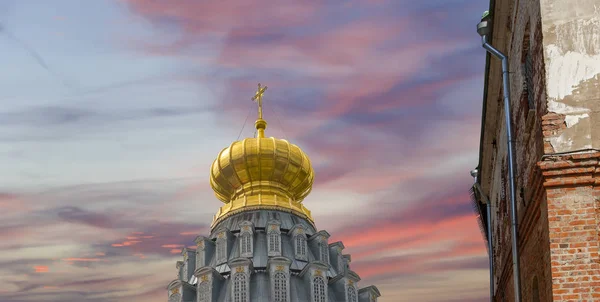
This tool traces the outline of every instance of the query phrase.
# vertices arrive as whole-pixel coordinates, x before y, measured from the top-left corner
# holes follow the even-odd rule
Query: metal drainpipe
[[[510,93],[510,89],[508,57],[488,43],[487,38],[491,30],[488,26],[489,24],[489,14],[487,11],[483,16],[482,21],[478,24],[477,29],[482,38],[482,46],[492,55],[501,60],[502,64],[504,104],[504,108],[506,129],[508,154],[510,199],[511,213],[512,249],[515,302],[521,302],[520,264],[520,260],[518,246],[518,217],[517,212],[515,180],[514,176],[515,172],[512,132],[511,121]]]

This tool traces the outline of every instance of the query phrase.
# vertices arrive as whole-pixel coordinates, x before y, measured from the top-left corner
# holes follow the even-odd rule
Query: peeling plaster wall
[[[569,287],[582,280],[571,278],[573,267],[555,265],[557,255],[562,246],[555,242],[569,242],[574,236],[550,243],[550,224],[563,220],[564,212],[557,212],[556,207],[564,205],[568,208],[571,199],[576,200],[579,193],[591,198],[590,192],[578,193],[569,188],[554,190],[547,195],[545,177],[538,165],[544,154],[574,151],[590,148],[600,148],[600,0],[496,0],[493,12],[493,38],[491,44],[509,57],[513,135],[515,145],[517,204],[520,229],[519,234],[521,254],[521,283],[524,302],[531,300],[535,288],[541,301],[574,301],[577,291],[567,290],[563,298],[562,281]],[[488,75],[480,168],[482,189],[489,197],[493,210],[491,220],[494,239],[495,293],[494,301],[510,301],[513,296],[510,221],[507,168],[506,131],[502,101],[502,77],[500,61],[492,58]],[[554,178],[565,177],[565,182],[572,176],[560,171]],[[553,269],[565,274],[566,279],[555,277]],[[580,213],[574,213],[573,220],[582,220]],[[586,288],[591,284],[582,282],[577,289]],[[586,205],[585,213],[590,213],[591,208]],[[551,231],[556,236],[557,229]],[[550,210],[548,200],[552,201]]]
[[[564,116],[565,127],[559,132],[546,136],[545,140],[552,148],[546,148],[546,153],[561,152],[568,152],[592,148],[600,148],[600,102],[600,0],[541,0],[541,11],[546,74],[547,109],[549,113],[555,113]]]

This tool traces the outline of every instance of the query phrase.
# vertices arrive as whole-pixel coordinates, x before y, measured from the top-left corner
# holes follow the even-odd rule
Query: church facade
[[[515,172],[518,235],[517,240],[522,301],[600,301],[600,20],[598,0],[491,0],[489,13],[492,30],[489,43],[508,56],[510,80],[514,153],[516,165]],[[504,117],[501,61],[488,55],[486,61],[483,113],[478,171],[475,188],[475,198],[480,211],[481,224],[489,240],[487,224],[491,222],[493,266],[492,285],[492,301],[515,301],[515,280],[513,273],[511,222],[506,127]],[[491,203],[491,216],[486,213],[486,203]]]
[[[257,132],[256,137],[237,141],[221,151],[211,168],[210,183],[217,198],[226,204],[216,213],[209,234],[195,238],[196,249],[182,248],[182,261],[176,262],[177,278],[168,285],[168,302],[252,302],[256,301],[291,302],[373,302],[381,295],[375,286],[359,287],[360,277],[350,269],[351,256],[344,253],[343,242],[329,242],[330,235],[326,230],[317,230],[310,211],[301,203],[312,189],[314,174],[309,158],[299,147],[281,139],[263,137],[267,124],[262,117],[262,96],[266,88],[260,85],[254,99],[258,104],[258,118],[255,124]]]

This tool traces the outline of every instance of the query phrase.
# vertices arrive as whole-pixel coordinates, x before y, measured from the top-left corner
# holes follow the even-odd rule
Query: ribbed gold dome
[[[294,213],[312,221],[311,213],[300,203],[310,193],[313,184],[314,174],[309,158],[299,147],[285,140],[273,138],[265,138],[264,134],[267,124],[262,118],[261,102],[259,98],[259,118],[256,122],[257,137],[234,142],[228,147],[222,150],[211,166],[210,183],[218,199],[227,204],[221,207],[214,220],[213,225],[225,218],[239,212],[260,209],[276,209]]]

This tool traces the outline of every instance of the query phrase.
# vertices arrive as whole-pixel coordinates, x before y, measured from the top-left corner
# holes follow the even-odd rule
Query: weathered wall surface
[[[492,45],[508,55],[511,75],[511,100],[516,167],[517,193],[517,201],[520,229],[519,237],[522,292],[523,301],[535,301],[535,297],[539,297],[540,301],[551,301],[552,291],[547,209],[545,195],[537,163],[544,153],[542,127],[543,117],[547,112],[544,57],[542,28],[540,16],[540,1],[523,1],[505,0],[496,2],[496,8],[493,13],[494,23],[494,39]],[[486,133],[483,158],[487,162],[482,162],[482,172],[491,174],[490,182],[482,187],[487,188],[494,209],[492,221],[494,236],[496,301],[514,301],[514,292],[512,262],[510,211],[510,197],[509,192],[506,129],[502,99],[501,75],[500,61],[494,58],[489,76],[490,83],[487,102]]]
[[[496,0],[493,12],[493,45],[509,57],[513,134],[515,150],[521,274],[521,292],[523,301],[600,301],[600,151],[594,152],[593,148],[600,149],[600,0]],[[493,237],[496,294],[494,301],[514,301],[510,223],[510,203],[506,138],[506,128],[502,103],[502,82],[500,61],[492,57],[488,77],[480,170],[481,187],[490,199],[494,210],[491,217]],[[566,153],[584,150],[589,153],[575,155]]]
[[[545,152],[549,154],[593,148],[600,148],[600,133],[593,129],[600,129],[600,2],[596,0],[541,0],[541,14],[545,62],[546,66],[547,102],[548,111],[564,117],[556,131],[545,133]]]
[[[599,164],[600,152],[561,156],[542,161],[539,165],[543,171],[545,188],[547,192],[548,220],[550,231],[550,242],[553,301],[600,301],[600,261],[599,257],[600,237],[599,227],[600,213],[596,184],[600,179],[596,174]]]
[[[600,147],[600,2],[596,0],[540,0],[546,75],[547,113],[543,117],[544,154],[557,154],[543,159],[538,163],[543,172],[547,199],[552,281],[553,301],[600,301],[600,262],[598,251],[600,244],[600,212],[597,191],[600,152],[591,151]],[[585,150],[592,153],[574,155],[565,153]]]

